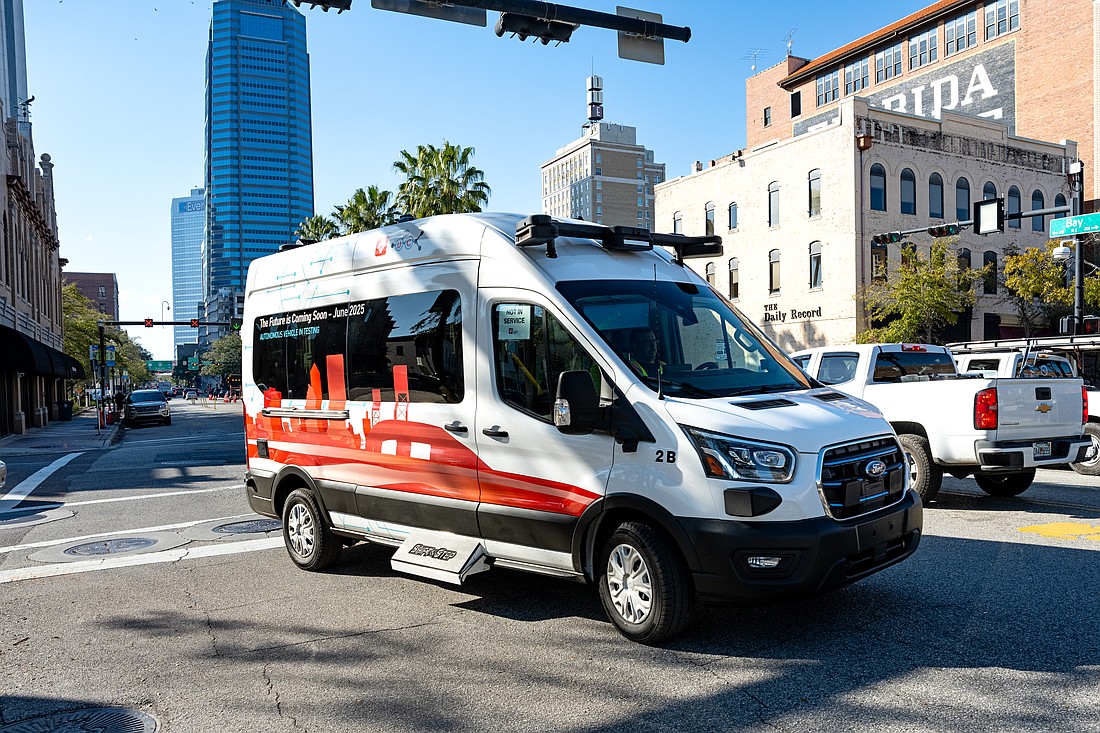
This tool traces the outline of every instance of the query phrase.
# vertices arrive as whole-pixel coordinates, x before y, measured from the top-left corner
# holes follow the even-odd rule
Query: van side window
[[[838,384],[849,381],[854,377],[859,355],[850,353],[830,353],[822,356],[818,372],[818,380],[827,385]]]
[[[496,303],[493,309],[492,318],[495,381],[500,398],[509,405],[549,422],[560,372],[575,370],[588,371],[593,377],[597,394],[600,390],[600,372],[595,363],[558,320],[548,313],[540,306],[529,303]]]

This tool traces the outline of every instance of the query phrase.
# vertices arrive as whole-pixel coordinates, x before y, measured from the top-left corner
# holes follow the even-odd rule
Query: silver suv
[[[169,407],[164,394],[155,389],[133,391],[126,399],[124,416],[125,424],[130,427],[145,422],[159,422],[167,425],[171,425],[171,416]]]

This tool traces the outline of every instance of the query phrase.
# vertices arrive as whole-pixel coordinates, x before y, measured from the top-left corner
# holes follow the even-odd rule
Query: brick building
[[[110,273],[66,272],[63,277],[65,281],[75,284],[79,292],[85,297],[97,304],[99,311],[104,314],[106,320],[119,320],[119,292],[116,274]]]

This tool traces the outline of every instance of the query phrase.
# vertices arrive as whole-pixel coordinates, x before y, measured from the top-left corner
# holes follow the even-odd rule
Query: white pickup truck
[[[985,376],[1008,378],[1059,377],[1077,377],[1076,363],[1064,355],[1041,351],[1033,351],[1022,348],[1010,348],[991,350],[971,350],[964,347],[957,348],[951,347],[959,371],[965,373],[979,373]],[[1085,386],[1088,403],[1088,417],[1083,429],[1085,437],[1092,441],[1093,448],[1084,460],[1070,464],[1071,468],[1079,474],[1093,476],[1100,475],[1100,390],[1086,382]],[[1025,362],[1025,350],[1028,354]]]
[[[950,350],[942,346],[914,344],[882,344],[823,347],[796,352],[790,357],[811,376],[841,392],[864,399],[877,407],[894,429],[909,459],[911,485],[927,504],[939,491],[944,471],[958,478],[972,475],[984,491],[995,496],[1015,496],[1028,489],[1034,478],[1036,467],[1054,466],[1084,460],[1092,444],[1082,433],[1084,403],[1081,379],[988,378],[958,375]]]

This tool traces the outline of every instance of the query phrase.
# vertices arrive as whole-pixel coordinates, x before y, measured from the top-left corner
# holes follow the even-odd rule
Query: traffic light
[[[199,327],[200,323],[198,318],[193,318],[191,319],[190,320],[190,327],[195,328]]]
[[[230,328],[232,332],[238,332],[241,330],[243,323],[243,319],[239,318],[231,318]]]
[[[957,235],[960,230],[960,226],[956,223],[930,227],[928,229],[928,234],[935,238],[947,237]]]
[[[1073,335],[1074,317],[1072,316],[1062,316],[1059,321],[1059,335]]]
[[[145,318],[144,321],[144,327],[149,328],[153,327],[155,321],[151,318]]]
[[[872,242],[875,244],[886,244],[899,242],[903,239],[901,232],[894,232],[877,234],[872,237]]]
[[[550,20],[545,20],[517,13],[502,12],[494,29],[496,36],[501,37],[506,33],[513,33],[523,42],[529,37],[537,38],[545,46],[552,41],[560,43],[568,42],[576,26],[569,23]]]
[[[1082,333],[1086,335],[1095,335],[1100,334],[1100,317],[1096,316],[1083,316]]]

